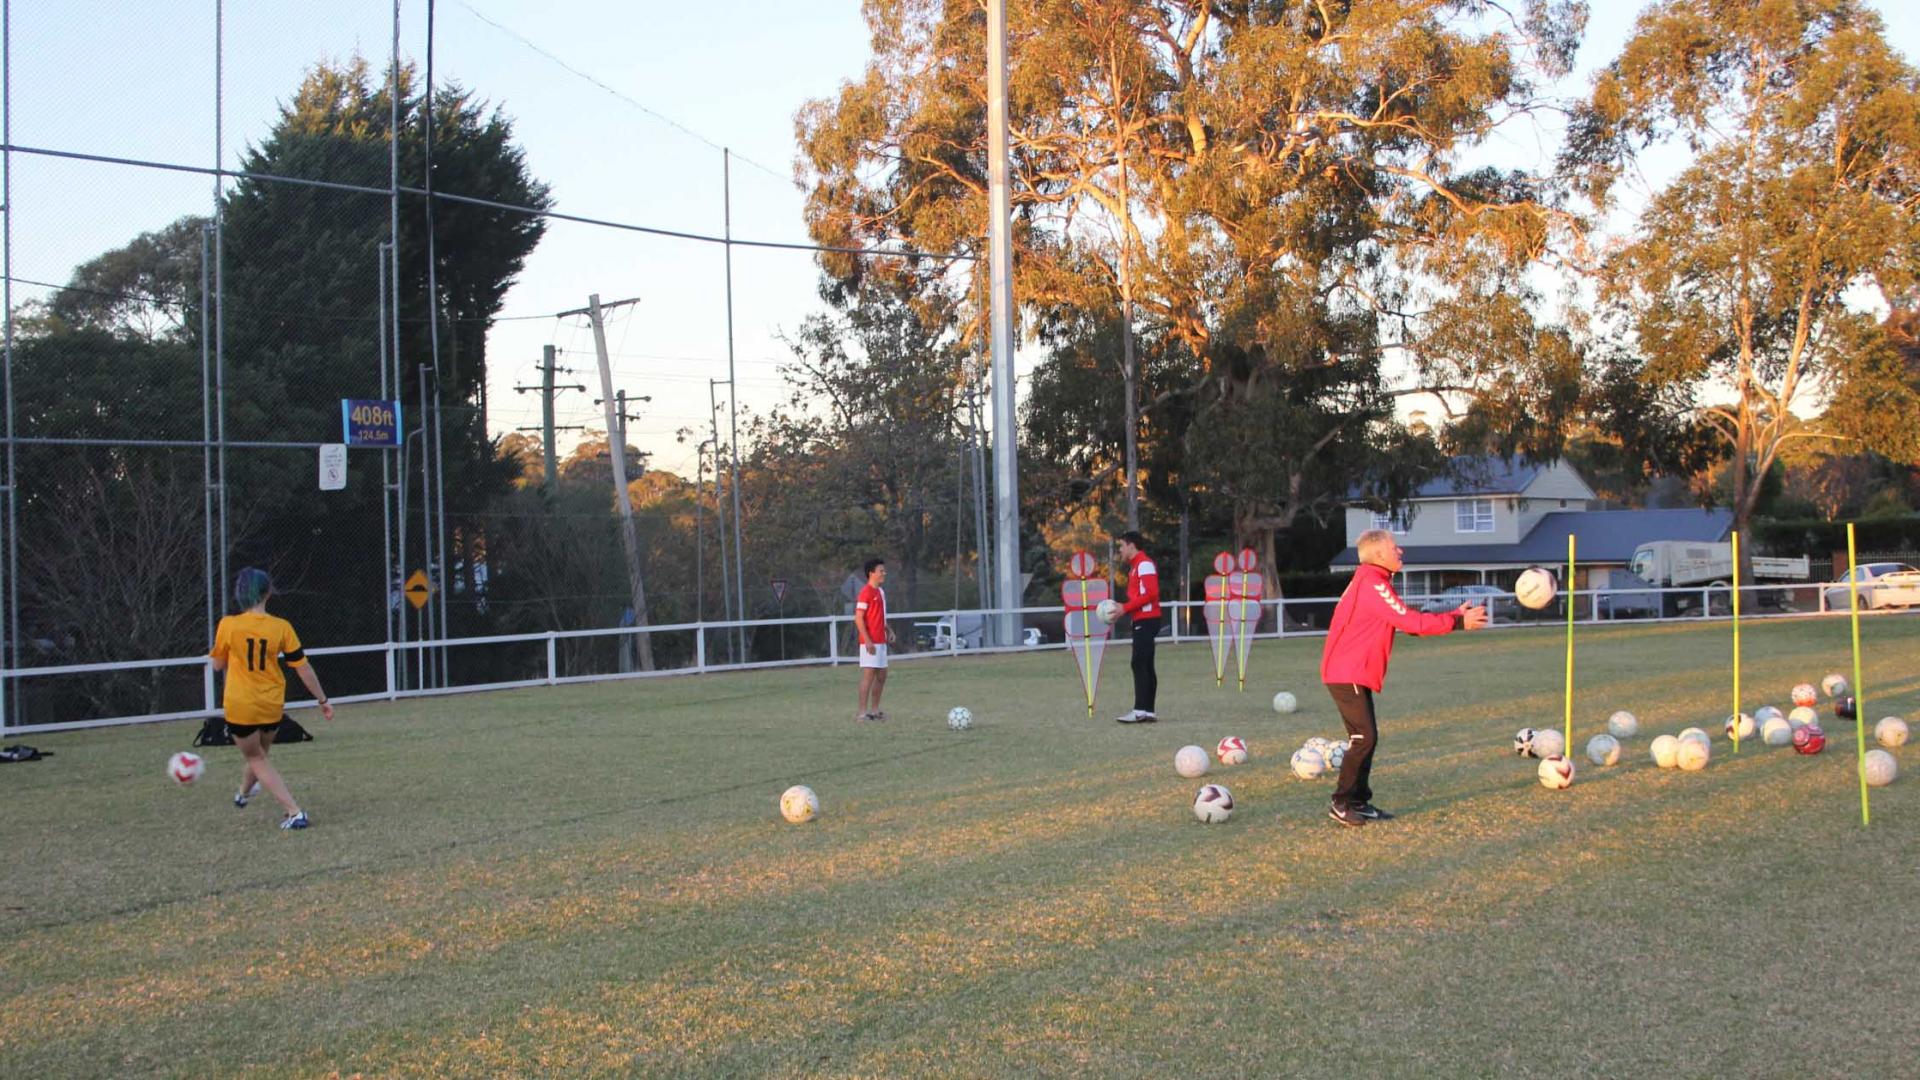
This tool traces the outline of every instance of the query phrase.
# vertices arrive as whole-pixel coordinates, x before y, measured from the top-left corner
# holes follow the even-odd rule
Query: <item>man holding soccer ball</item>
[[[1117,551],[1128,565],[1127,598],[1120,606],[1120,612],[1132,616],[1132,656],[1131,665],[1135,687],[1134,709],[1116,719],[1122,724],[1156,723],[1157,674],[1155,668],[1155,646],[1162,615],[1157,568],[1144,551],[1144,537],[1137,531],[1127,531],[1117,538]]]
[[[1321,677],[1339,710],[1350,738],[1329,812],[1331,818],[1344,826],[1359,826],[1394,816],[1371,805],[1370,770],[1378,740],[1373,695],[1381,690],[1397,630],[1418,635],[1447,634],[1456,629],[1477,630],[1488,624],[1485,607],[1464,605],[1448,613],[1426,613],[1410,610],[1392,589],[1391,576],[1402,568],[1404,552],[1386,529],[1372,529],[1362,533],[1355,544],[1360,564],[1334,611],[1324,646]]]

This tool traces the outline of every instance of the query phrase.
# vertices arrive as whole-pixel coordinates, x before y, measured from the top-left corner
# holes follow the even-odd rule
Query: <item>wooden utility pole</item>
[[[624,439],[624,420],[620,415],[620,405],[612,386],[612,380],[604,327],[603,308],[597,293],[589,297],[587,312],[591,320],[598,363],[609,442],[620,440],[618,444],[609,446],[609,457],[612,467],[615,501],[620,515],[623,545],[636,627],[644,628],[649,625],[638,543],[628,488]],[[654,671],[650,634],[636,633],[640,670]],[[618,303],[633,303],[638,301],[629,300]]]
[[[555,399],[558,392],[569,389],[585,392],[586,386],[579,384],[568,384],[556,386],[555,379],[557,368],[555,363],[556,351],[554,345],[543,346],[542,381],[539,387],[515,386],[516,392],[539,391],[542,396],[542,423],[538,430],[542,431],[544,460],[544,488],[550,493],[557,491],[557,465],[556,434],[557,430],[580,430],[577,425],[557,426],[555,422]],[[523,427],[516,430],[534,430]]]

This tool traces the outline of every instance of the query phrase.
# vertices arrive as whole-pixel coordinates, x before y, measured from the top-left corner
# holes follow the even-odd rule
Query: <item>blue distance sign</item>
[[[343,440],[349,447],[396,447],[400,445],[400,405],[398,401],[378,400],[344,399],[341,403],[343,432]]]

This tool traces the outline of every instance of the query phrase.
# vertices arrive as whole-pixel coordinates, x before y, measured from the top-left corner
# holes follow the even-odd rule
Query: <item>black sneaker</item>
[[[1367,822],[1367,818],[1354,809],[1333,806],[1329,808],[1328,815],[1331,819],[1344,826],[1355,827],[1364,826]]]
[[[1370,803],[1365,803],[1355,809],[1356,814],[1370,821],[1381,821],[1392,820],[1397,816],[1379,808]]]

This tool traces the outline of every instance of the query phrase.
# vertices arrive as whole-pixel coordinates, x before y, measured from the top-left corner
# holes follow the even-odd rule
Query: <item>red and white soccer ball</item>
[[[1538,768],[1538,776],[1542,786],[1555,790],[1564,789],[1571,786],[1574,778],[1575,770],[1572,760],[1557,754],[1543,758]]]
[[[1804,707],[1814,707],[1818,700],[1818,692],[1812,684],[1803,682],[1794,686],[1791,692],[1791,700],[1795,706]]]
[[[1229,736],[1220,740],[1216,748],[1216,756],[1223,765],[1237,765],[1246,763],[1249,757],[1247,746],[1242,738],[1235,736]]]
[[[1823,751],[1826,741],[1824,731],[1818,723],[1809,723],[1794,731],[1792,737],[1792,744],[1797,752],[1804,755],[1814,755]]]
[[[189,752],[178,752],[170,758],[167,768],[167,775],[175,782],[183,786],[192,784],[203,775],[205,768],[204,758]]]
[[[1193,806],[1194,814],[1199,821],[1208,824],[1224,823],[1230,817],[1234,807],[1233,799],[1228,789],[1221,785],[1209,784],[1202,787],[1197,794]]]

